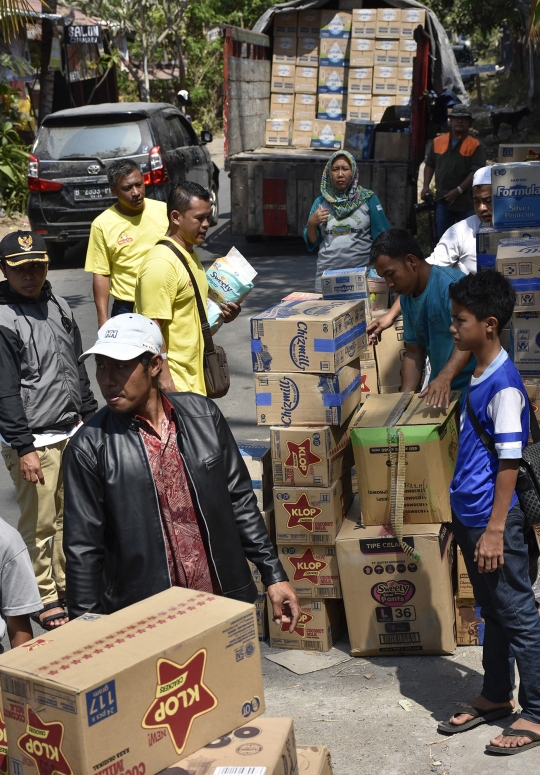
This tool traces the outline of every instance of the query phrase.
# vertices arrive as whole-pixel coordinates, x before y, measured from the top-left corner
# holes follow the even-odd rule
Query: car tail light
[[[160,184],[166,182],[168,178],[167,170],[164,163],[159,145],[151,148],[149,155],[150,177],[150,182],[153,184]],[[145,185],[146,183],[146,174],[145,176]]]
[[[39,178],[39,159],[31,154],[29,157],[27,171],[27,180],[29,190],[33,192],[45,192],[60,191],[64,183],[55,181],[43,179]]]

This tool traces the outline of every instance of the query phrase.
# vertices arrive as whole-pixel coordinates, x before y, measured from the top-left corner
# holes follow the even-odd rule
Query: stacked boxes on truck
[[[347,110],[347,96],[350,55],[351,13],[346,11],[323,10],[320,17],[319,66],[317,89],[318,98],[317,111],[317,119],[313,127],[311,147],[338,150],[343,147],[344,127]]]

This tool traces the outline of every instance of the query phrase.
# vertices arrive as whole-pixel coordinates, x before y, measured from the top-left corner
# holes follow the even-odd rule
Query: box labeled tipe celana
[[[452,535],[448,525],[409,524],[404,531],[404,540],[421,558],[416,562],[404,552],[394,536],[390,526],[362,527],[357,511],[348,515],[338,537],[336,546],[352,656],[370,655],[391,656],[402,654],[450,654],[455,651],[452,576]]]
[[[2,655],[1,674],[3,709],[9,743],[10,772],[30,775],[37,773],[103,773],[114,766],[116,772],[156,773],[175,762],[180,756],[189,754],[264,712],[263,689],[254,606],[196,591],[175,587],[108,616],[86,615]]]
[[[451,521],[449,487],[453,476],[458,444],[457,414],[459,391],[451,394],[450,408],[446,409],[427,406],[426,399],[412,393],[389,393],[382,395],[371,395],[354,416],[349,426],[358,480],[359,494],[365,525],[387,524],[391,523],[391,490],[396,477],[398,456],[403,453],[405,457],[406,477],[404,496],[404,522],[409,523],[434,523]]]
[[[335,373],[339,368],[355,359],[367,343],[364,301],[321,301],[310,301],[284,302],[251,318],[251,346],[253,371],[258,372],[269,371]]]
[[[338,599],[342,598],[336,551],[335,546],[308,546],[282,545],[278,544],[277,549],[278,555],[289,578],[290,583],[300,598],[333,598]]]
[[[273,620],[272,613],[269,609],[268,623],[271,648],[279,648],[325,652],[329,651],[342,635],[346,627],[343,602],[339,600],[301,599],[300,604],[301,615],[297,625],[291,634],[288,623],[276,624]]]
[[[274,487],[274,506],[276,522],[276,539],[278,544],[322,544],[333,545],[351,501],[352,497],[352,488],[351,479],[347,472],[343,477],[327,487],[301,487],[293,485],[283,485]]]
[[[493,223],[495,227],[540,226],[540,161],[523,163],[493,164],[492,170]]]
[[[299,485],[309,487],[328,486],[352,466],[352,451],[348,429],[324,425],[304,428],[275,426],[271,428],[271,445],[274,482],[276,486],[284,484]]]
[[[288,427],[293,425],[310,426],[314,424],[342,426],[360,402],[361,393],[360,374],[360,361],[357,359],[339,369],[335,375],[299,373],[267,373],[254,375],[257,421],[258,425],[283,425]]]

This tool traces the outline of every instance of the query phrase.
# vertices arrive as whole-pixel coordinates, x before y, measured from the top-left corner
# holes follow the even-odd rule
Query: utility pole
[[[141,87],[141,102],[150,102],[150,91],[148,69],[148,54],[147,35],[145,19],[144,4],[145,0],[139,0],[139,10],[141,25],[141,32],[142,40],[141,38],[143,58],[143,79],[144,83]]]

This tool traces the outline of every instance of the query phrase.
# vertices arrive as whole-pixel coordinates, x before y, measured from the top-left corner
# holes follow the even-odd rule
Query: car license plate
[[[74,197],[75,201],[92,200],[107,198],[112,198],[110,187],[106,186],[96,186],[94,187],[74,188]]]

